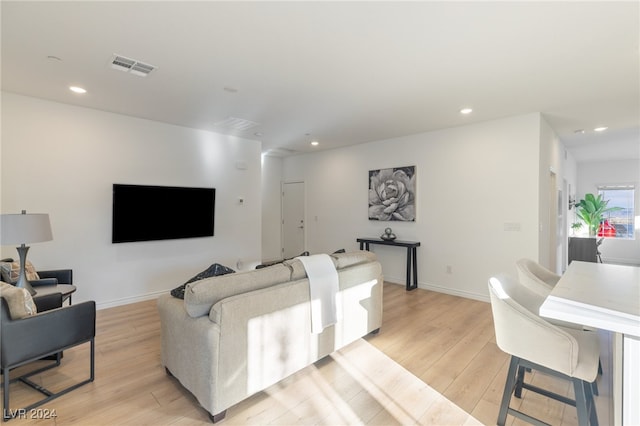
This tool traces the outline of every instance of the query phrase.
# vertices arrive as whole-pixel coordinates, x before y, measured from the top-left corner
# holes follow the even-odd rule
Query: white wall
[[[636,219],[635,239],[617,239],[605,238],[600,248],[604,262],[613,262],[618,263],[640,265],[640,160],[636,159],[628,160],[584,162],[578,164],[577,200],[583,198],[586,193],[597,193],[598,185],[623,184],[634,184],[636,189],[635,194],[635,209]]]
[[[341,248],[357,249],[356,237],[378,237],[389,225],[400,239],[421,241],[418,256],[420,287],[487,300],[487,278],[502,271],[515,274],[514,262],[521,257],[537,258],[539,254],[539,169],[541,117],[538,113],[510,118],[310,154],[285,158],[283,164],[283,180],[304,180],[306,189],[306,232],[307,248],[311,253],[328,252]],[[367,213],[368,170],[411,165],[417,166],[417,219],[414,223],[369,221]],[[390,282],[405,283],[405,250],[394,247],[372,246],[382,263],[385,277]],[[446,273],[447,266],[451,266],[452,274]],[[520,231],[504,230],[514,226]]]
[[[33,244],[28,257],[38,269],[72,267],[78,290],[73,300],[95,300],[100,308],[149,298],[177,286],[216,261],[235,269],[238,259],[259,259],[261,247],[260,143],[222,135],[6,93],[2,93],[2,213],[17,213],[24,208],[29,212],[49,213],[54,237],[53,241]],[[121,183],[216,187],[215,237],[119,244],[111,244],[112,183]],[[17,257],[14,247],[2,247],[2,257]],[[235,168],[238,161],[246,163],[246,169]],[[239,196],[245,198],[244,206],[238,203]]]

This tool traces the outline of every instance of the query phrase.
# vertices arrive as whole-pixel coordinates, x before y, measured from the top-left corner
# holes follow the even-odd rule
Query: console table
[[[360,245],[360,250],[365,250],[369,251],[371,244],[405,247],[407,250],[406,284],[406,290],[409,291],[418,288],[417,267],[417,249],[420,245],[420,242],[395,240],[383,240],[379,238],[356,238]],[[413,274],[413,284],[411,284],[411,277]]]

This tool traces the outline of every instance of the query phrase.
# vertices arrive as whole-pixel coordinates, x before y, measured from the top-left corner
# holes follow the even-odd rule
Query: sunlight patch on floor
[[[258,416],[272,424],[310,423],[317,424],[441,424],[480,425],[481,423],[366,341],[360,339],[328,357],[304,369],[265,391],[271,401],[271,418],[267,419],[264,410]]]

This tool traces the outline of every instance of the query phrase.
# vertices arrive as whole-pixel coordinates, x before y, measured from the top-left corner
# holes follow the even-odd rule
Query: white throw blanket
[[[322,332],[324,328],[336,323],[338,319],[337,299],[337,295],[339,287],[338,275],[333,262],[329,255],[325,254],[318,254],[309,256],[301,256],[297,257],[302,263],[305,269],[310,284],[311,316],[311,323],[312,333],[318,334]]]

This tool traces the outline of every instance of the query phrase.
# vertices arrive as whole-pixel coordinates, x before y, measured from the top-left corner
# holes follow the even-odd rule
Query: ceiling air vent
[[[259,123],[244,119],[240,118],[233,117],[229,117],[226,119],[213,124],[217,126],[239,131],[245,131],[258,125]]]
[[[122,56],[118,55],[113,55],[111,62],[111,67],[115,69],[133,74],[138,76],[145,77],[157,68],[155,66]]]
[[[265,155],[275,157],[285,157],[293,154],[297,152],[296,151],[291,149],[279,147],[275,148],[273,148],[266,151]]]

